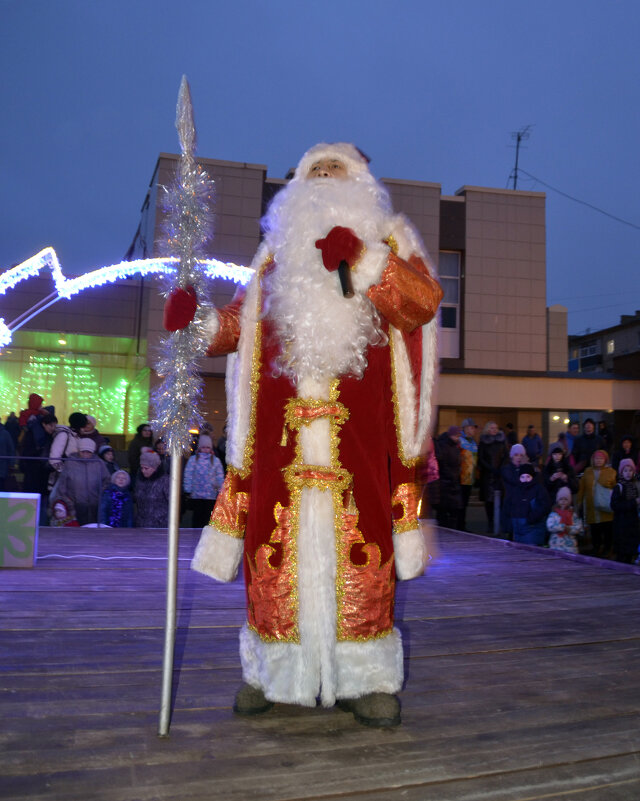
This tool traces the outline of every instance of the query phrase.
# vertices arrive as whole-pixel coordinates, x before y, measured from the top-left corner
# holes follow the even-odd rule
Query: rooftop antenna
[[[528,125],[516,132],[512,132],[511,137],[516,140],[516,151],[515,166],[510,178],[513,178],[513,190],[517,189],[519,155],[520,144],[524,140],[529,140],[530,132],[533,126],[532,125]]]

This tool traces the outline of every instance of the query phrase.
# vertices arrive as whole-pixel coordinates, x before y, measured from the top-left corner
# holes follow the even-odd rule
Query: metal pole
[[[166,611],[162,682],[162,693],[158,736],[163,737],[168,737],[170,724],[176,626],[176,608],[180,502],[181,480],[181,452],[178,445],[174,444],[171,449],[170,493],[169,510],[168,545],[166,595]]]

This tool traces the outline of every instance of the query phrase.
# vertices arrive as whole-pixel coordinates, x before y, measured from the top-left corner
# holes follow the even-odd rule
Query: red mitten
[[[331,272],[337,270],[342,261],[346,261],[350,268],[356,262],[362,251],[363,243],[351,229],[339,226],[335,226],[324,239],[320,239],[315,242],[315,246],[322,251],[323,263],[326,269]]]
[[[197,299],[195,290],[192,285],[183,289],[179,287],[172,290],[166,300],[164,309],[163,324],[165,330],[172,332],[184,328],[190,324],[194,317],[197,309]]]

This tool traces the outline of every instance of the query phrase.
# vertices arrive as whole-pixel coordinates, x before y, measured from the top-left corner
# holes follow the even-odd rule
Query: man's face
[[[535,427],[536,426],[529,426],[528,429],[528,433],[529,437],[530,437],[534,436],[536,432]]]
[[[343,180],[347,179],[348,174],[346,165],[341,160],[334,158],[325,158],[314,162],[307,173],[307,178],[337,178]]]
[[[575,423],[571,425],[569,430],[572,436],[575,437],[579,436],[579,424]]]
[[[593,434],[595,429],[593,423],[587,421],[584,425],[584,430],[587,435],[589,435]]]

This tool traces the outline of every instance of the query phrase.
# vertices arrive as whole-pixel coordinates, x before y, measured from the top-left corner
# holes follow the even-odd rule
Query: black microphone
[[[343,295],[346,298],[352,298],[354,295],[354,291],[351,278],[351,271],[346,260],[341,260],[338,269],[338,273]]]

